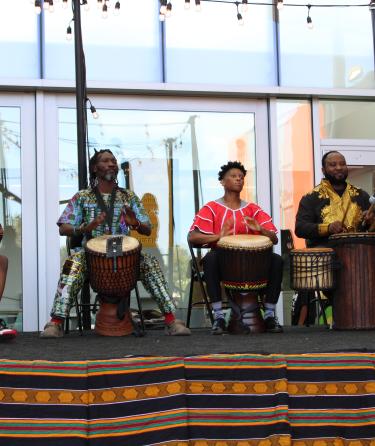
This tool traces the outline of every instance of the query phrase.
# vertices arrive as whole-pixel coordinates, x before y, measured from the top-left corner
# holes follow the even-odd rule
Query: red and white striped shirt
[[[233,234],[261,234],[257,231],[254,231],[248,228],[244,221],[244,217],[247,216],[254,219],[265,229],[277,233],[277,230],[272,221],[272,218],[255,203],[248,203],[243,201],[239,209],[234,210],[217,201],[211,201],[204,205],[195,216],[192,226],[190,228],[190,232],[196,229],[205,234],[219,234],[225,222],[229,219],[233,220],[234,231]]]

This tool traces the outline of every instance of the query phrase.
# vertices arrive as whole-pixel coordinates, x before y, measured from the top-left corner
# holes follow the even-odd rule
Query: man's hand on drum
[[[336,221],[334,222],[329,224],[328,228],[328,232],[331,234],[336,234],[340,233],[347,232],[346,228],[341,221]]]
[[[88,233],[92,231],[105,222],[106,214],[105,212],[102,212],[93,220],[88,224],[82,227],[82,225],[80,228],[83,234],[84,233]]]
[[[232,218],[229,218],[229,219],[224,222],[226,223],[224,223],[220,233],[219,239],[225,236],[228,236],[233,234],[234,232],[234,222]]]
[[[375,207],[373,204],[369,209],[363,212],[362,215],[363,226],[366,226],[371,228],[374,227],[375,223]]]
[[[147,225],[142,224],[137,218],[135,213],[134,212],[129,206],[125,205],[123,207],[123,211],[125,215],[125,222],[127,226],[143,235],[150,235],[151,233],[151,228]]]
[[[277,244],[278,243],[278,239],[275,233],[264,228],[254,219],[250,217],[246,216],[244,218],[244,222],[245,224],[250,230],[258,232],[265,236],[269,237],[273,244]]]

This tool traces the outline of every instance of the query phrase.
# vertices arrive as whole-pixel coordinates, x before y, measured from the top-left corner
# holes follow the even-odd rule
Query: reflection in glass
[[[284,7],[280,15],[280,43],[281,85],[285,86],[349,88],[375,88],[372,29],[371,14],[368,7],[348,7],[336,8],[312,7],[310,13],[314,27],[310,29],[306,26],[307,7]],[[339,4],[356,4],[351,0],[343,0]],[[316,0],[314,4],[327,4],[326,0]],[[298,0],[294,4],[306,5],[306,1]],[[363,1],[358,3],[363,5]]]
[[[332,100],[322,100],[320,103],[320,135],[322,139],[330,138],[345,139],[375,139],[375,129],[374,125],[375,119],[375,104],[372,102],[338,101]]]
[[[201,12],[197,13],[192,5],[189,10],[184,10],[184,1],[173,3],[173,15],[165,21],[166,31],[166,82],[248,85],[276,85],[276,76],[274,40],[274,23],[272,17],[272,6],[250,5],[247,12],[241,12],[244,23],[242,27],[238,25],[236,8],[234,4],[222,4],[203,2]]]
[[[20,109],[15,107],[0,107],[0,222],[4,229],[4,236],[0,246],[0,255],[8,257],[8,271],[5,289],[0,304],[0,316],[11,326],[15,326],[18,330],[22,330],[22,273],[21,250],[21,170],[20,166],[21,158],[20,133]]]
[[[161,259],[172,292],[180,308],[186,305],[190,276],[188,276],[188,263],[190,259],[186,243],[186,236],[196,211],[206,202],[222,195],[222,188],[217,177],[220,166],[230,160],[239,160],[245,164],[248,172],[243,199],[256,202],[255,146],[254,117],[253,113],[230,113],[146,111],[124,110],[99,110],[100,116],[99,120],[90,119],[89,124],[90,150],[108,148],[114,153],[120,165],[119,182],[120,187],[129,187],[141,198],[149,214],[153,227],[152,236],[142,239],[144,251],[152,253]],[[60,203],[70,198],[77,191],[77,182],[75,115],[74,109],[59,109]]]
[[[293,293],[290,289],[289,274],[289,252],[293,247],[298,248],[305,246],[305,241],[294,236],[295,218],[301,197],[313,188],[314,180],[314,171],[310,103],[306,101],[278,100],[277,106],[278,146],[280,206],[280,235],[282,255],[284,259],[283,293],[284,305],[284,321],[286,325],[290,325],[291,304]]]

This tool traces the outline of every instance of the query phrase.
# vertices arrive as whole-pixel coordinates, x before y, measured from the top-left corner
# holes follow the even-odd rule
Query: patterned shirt
[[[306,243],[308,247],[328,244],[329,231],[328,228],[330,224],[336,221],[342,221],[348,232],[354,232],[359,229],[362,221],[362,212],[368,209],[370,205],[369,200],[369,195],[361,189],[354,186],[347,182],[346,188],[342,195],[338,195],[328,180],[323,179],[319,185],[301,199],[296,217],[295,233],[298,237],[306,239]]]
[[[226,206],[218,200],[207,203],[201,208],[195,217],[192,225],[190,231],[196,229],[205,234],[219,234],[225,222],[229,219],[233,219],[234,227],[233,235],[240,234],[260,234],[260,232],[251,230],[244,222],[244,217],[247,216],[254,219],[265,229],[277,233],[277,228],[273,225],[271,217],[265,212],[255,203],[248,203],[242,200],[240,209],[234,210]]]
[[[150,221],[141,201],[136,194],[129,190],[118,188],[115,195],[113,219],[111,228],[109,228],[107,222],[98,226],[92,233],[92,237],[96,237],[107,233],[124,235],[128,235],[130,230],[125,221],[125,212],[124,205],[129,206],[135,214],[137,219],[143,224],[150,225]],[[102,211],[97,202],[96,196],[92,189],[86,189],[76,193],[68,203],[65,209],[57,222],[58,225],[65,224],[70,224],[77,228],[83,223],[87,225],[102,213]],[[106,206],[109,207],[111,194],[102,194],[103,200]]]

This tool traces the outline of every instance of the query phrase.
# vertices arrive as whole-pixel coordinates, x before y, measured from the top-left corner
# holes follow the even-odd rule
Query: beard
[[[104,175],[104,179],[107,181],[114,181],[116,179],[117,175],[118,174],[113,172],[109,172]]]
[[[347,174],[343,174],[345,175],[341,178],[335,178],[335,177],[331,175],[326,173],[325,176],[326,179],[333,185],[341,185],[346,184]]]

